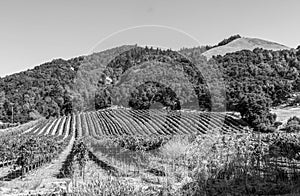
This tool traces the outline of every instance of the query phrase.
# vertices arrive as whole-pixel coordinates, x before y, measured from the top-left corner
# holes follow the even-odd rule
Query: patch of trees
[[[110,95],[111,93],[109,89],[107,88],[100,88],[95,94],[95,110],[98,110],[107,108],[111,106],[112,104],[112,99]]]
[[[129,101],[129,106],[134,109],[149,109],[153,104],[157,102],[162,104],[164,106],[172,110],[180,110],[181,108],[180,102],[176,95],[176,94],[172,89],[161,84],[157,82],[153,82],[149,81],[137,87],[133,93],[132,93],[130,98]]]
[[[187,48],[181,48],[178,52],[184,55],[188,56],[195,55],[195,53],[201,54],[205,52],[209,49],[210,46],[197,46],[199,47]]]
[[[285,128],[286,132],[292,133],[291,132],[295,133],[299,133],[300,131],[300,118],[295,116],[291,118],[287,121],[287,124]]]
[[[231,42],[239,38],[240,38],[242,37],[238,34],[236,35],[231,36],[228,38],[223,40],[216,45],[212,46],[206,46],[206,50],[210,50],[210,49],[226,45]]]
[[[72,90],[73,81],[79,68],[80,63],[83,59],[83,56],[66,61],[61,59],[53,60],[52,62],[46,63],[29,70],[11,75],[0,79],[0,120],[6,122],[11,122],[11,121],[24,123],[41,116],[49,117],[54,116],[66,115],[72,112],[73,108],[72,101]]]

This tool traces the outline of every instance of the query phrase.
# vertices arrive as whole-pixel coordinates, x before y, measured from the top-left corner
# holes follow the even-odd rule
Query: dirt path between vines
[[[59,171],[71,150],[76,137],[73,136],[70,142],[66,148],[59,156],[57,159],[53,160],[49,163],[25,175],[24,179],[18,178],[11,181],[0,183],[0,195],[13,195],[24,194],[31,193],[29,194],[38,193],[44,193],[56,191],[59,189],[66,189],[71,179],[57,179],[56,176],[59,172]]]

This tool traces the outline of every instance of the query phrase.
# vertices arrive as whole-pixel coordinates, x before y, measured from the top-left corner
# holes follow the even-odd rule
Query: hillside
[[[226,54],[226,53],[230,53],[242,50],[252,50],[256,48],[261,48],[269,50],[281,50],[290,49],[289,47],[273,42],[267,41],[262,39],[241,37],[232,41],[225,45],[217,47],[215,47],[203,53],[202,54],[208,58],[206,59],[209,59],[213,56],[221,55],[222,56]]]
[[[0,78],[0,120],[4,122],[19,122],[23,123],[44,116],[46,117],[67,115],[76,111],[83,111],[94,107],[93,100],[99,78],[106,64],[116,56],[129,48],[134,46],[122,46],[86,56],[82,56],[68,60],[58,59],[37,66],[32,69]]]
[[[246,96],[255,97],[253,93],[264,95],[269,106],[280,104],[288,99],[290,94],[299,90],[300,52],[294,49],[290,49],[282,45],[258,39],[248,38],[242,38],[237,34],[213,46],[199,47],[177,51],[138,47],[137,45],[126,45],[96,53],[67,60],[59,59],[41,65],[29,70],[0,78],[0,120],[4,122],[11,122],[13,117],[14,122],[27,122],[43,116],[48,118],[52,116],[57,117],[67,115],[74,112],[91,111],[107,106],[104,100],[112,100],[114,104],[128,107],[129,99],[137,107],[149,106],[155,102],[159,102],[166,106],[173,106],[170,108],[194,109],[222,111],[226,108],[233,111],[239,110],[242,98]],[[224,56],[217,56],[208,62],[201,54],[212,55],[215,50],[228,54]],[[110,78],[113,84],[108,86],[103,84],[103,77]],[[143,96],[147,91],[160,92],[158,93],[149,93]],[[172,97],[168,97],[166,93],[171,91]],[[267,50],[267,49],[282,50],[278,51]],[[261,47],[266,49],[259,49],[255,47]]]

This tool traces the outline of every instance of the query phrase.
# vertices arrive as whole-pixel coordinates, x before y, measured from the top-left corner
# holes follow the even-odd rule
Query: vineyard
[[[172,137],[181,136],[194,137],[190,151],[197,154],[221,152],[221,159],[213,159],[209,161],[217,160],[221,161],[223,156],[227,156],[226,161],[232,156],[250,157],[256,155],[248,162],[257,164],[250,169],[254,176],[265,177],[271,172],[269,179],[276,180],[271,170],[264,170],[266,166],[274,168],[288,168],[293,166],[293,171],[287,170],[284,175],[293,177],[298,170],[299,151],[298,144],[299,137],[295,135],[266,135],[261,138],[256,135],[250,137],[248,127],[239,119],[228,113],[201,112],[188,110],[174,111],[152,109],[148,110],[133,110],[126,108],[110,108],[97,111],[78,113],[58,118],[41,119],[18,126],[9,128],[0,133],[0,191],[2,186],[10,188],[20,186],[20,182],[26,181],[33,182],[43,179],[37,187],[48,187],[46,183],[61,180],[72,179],[76,173],[76,167],[80,168],[80,173],[84,177],[85,169],[91,162],[107,172],[113,176],[124,175],[124,171],[104,157],[109,157],[117,162],[123,162],[124,157],[132,162],[137,156],[144,157],[143,153],[139,154],[138,151],[149,152],[149,157],[153,157],[152,151],[158,149],[172,151],[181,146],[181,138],[171,149],[167,149]],[[152,168],[145,162],[143,170],[156,175],[165,175],[165,171],[155,169],[156,165],[162,164],[176,164],[188,171],[199,163],[195,162],[199,158],[192,154],[183,161],[182,156],[188,156],[184,154],[178,158],[170,159],[156,157],[154,162],[160,159]],[[235,153],[226,155],[225,150],[231,146],[238,149]],[[204,150],[197,151],[200,143],[204,142]],[[211,143],[205,144],[208,140],[213,142],[212,150],[209,150]],[[236,170],[245,165],[234,165]],[[207,154],[200,159],[208,159]],[[107,143],[108,139],[112,141],[112,145]],[[245,166],[250,167],[247,160]],[[181,152],[180,149],[172,154]],[[219,146],[218,142],[225,146]],[[235,172],[229,175],[237,175]],[[233,140],[235,134],[237,138]],[[250,138],[242,139],[246,136]],[[231,138],[227,141],[226,137]]]
[[[65,116],[58,118],[42,119],[2,131],[0,142],[0,181],[10,181],[14,179],[19,178],[30,172],[39,168],[57,158],[62,151],[68,146],[73,146],[74,140],[79,139],[83,137],[90,136],[96,139],[100,139],[104,136],[120,136],[127,135],[140,136],[163,135],[186,134],[203,134],[218,129],[223,132],[241,132],[244,128],[238,121],[226,114],[188,111],[174,111],[168,112],[164,110],[132,110],[124,108],[118,109],[108,109],[95,112],[78,113],[70,116]]]

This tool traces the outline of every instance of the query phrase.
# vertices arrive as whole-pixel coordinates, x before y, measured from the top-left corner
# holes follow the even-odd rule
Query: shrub
[[[300,132],[300,118],[295,116],[291,118],[287,121],[286,129],[285,127],[286,132],[292,133],[293,132]]]
[[[299,95],[293,100],[292,105],[295,105],[300,104],[300,95]]]
[[[300,124],[300,118],[295,116],[293,117],[292,117],[287,121],[287,125],[298,124]]]
[[[115,139],[114,138],[114,142],[118,144],[121,147],[129,150],[136,151],[142,150],[143,151],[148,151],[157,149],[164,145],[168,140],[169,140],[170,136],[153,136],[149,137],[141,136],[121,136]]]

